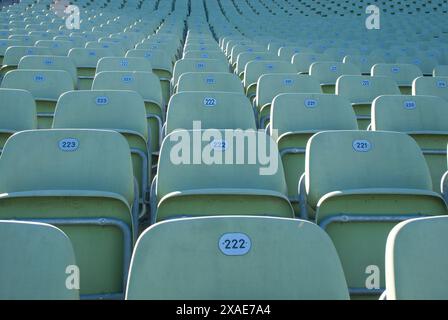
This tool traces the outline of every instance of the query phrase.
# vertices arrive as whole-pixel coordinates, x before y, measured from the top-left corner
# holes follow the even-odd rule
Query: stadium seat
[[[300,185],[301,212],[305,216],[315,217],[316,221],[332,238],[342,263],[351,295],[360,297],[378,296],[384,289],[384,250],[388,233],[397,222],[420,216],[443,215],[447,213],[446,204],[440,195],[433,191],[429,169],[417,143],[408,135],[396,132],[348,131],[327,131],[318,133],[309,140],[306,149],[305,172]]]
[[[138,183],[139,191],[140,216],[142,216],[146,209],[146,204],[149,199],[148,193],[150,188],[151,176],[151,153],[149,141],[144,102],[140,95],[133,91],[103,90],[94,90],[90,91],[72,91],[64,93],[59,99],[56,108],[52,128],[61,129],[71,128],[76,129],[105,129],[117,131],[123,135],[129,143],[135,177]]]
[[[412,95],[428,95],[437,96],[443,98],[444,100],[448,100],[448,77],[420,77],[415,79],[412,85]]]
[[[255,118],[252,107],[248,99],[242,92],[238,93],[222,92],[181,92],[172,96],[168,106],[165,134],[169,134],[177,129],[190,130],[194,130],[194,122],[198,121],[202,129],[240,129],[244,130],[251,129],[256,130]]]
[[[239,78],[234,74],[227,72],[213,72],[209,73],[205,72],[188,72],[182,74],[179,78],[177,86],[177,92],[192,91],[226,92],[240,93],[244,93],[244,89],[242,84]]]
[[[68,57],[72,59],[77,69],[78,77],[78,86],[79,90],[91,90],[92,84],[95,74],[96,67],[99,60],[104,57],[115,56],[110,49],[102,48],[94,48],[90,49],[86,48],[73,48],[68,52]]]
[[[435,67],[433,71],[433,76],[436,77],[448,77],[448,65],[439,65]]]
[[[38,223],[0,220],[0,254],[2,258],[0,262],[0,300],[74,300],[79,299],[79,291],[76,287],[76,282],[72,287],[69,277],[71,271],[76,265],[75,256],[72,245],[68,237],[59,229],[51,225]]]
[[[13,134],[19,131],[37,129],[36,108],[34,99],[28,91],[17,89],[0,89],[0,99],[1,103],[0,108],[0,154],[5,144],[7,139]]]
[[[162,128],[164,121],[164,115],[165,109],[162,102],[162,93],[159,79],[153,72],[127,72],[105,71],[96,74],[92,87],[92,90],[128,90],[135,91],[141,95],[145,103],[145,105],[147,116],[149,135],[153,154],[157,154],[161,144],[162,132]]]
[[[344,63],[348,63],[354,65],[360,70],[362,75],[371,75],[371,70],[374,65],[380,63],[381,61],[381,57],[374,56],[368,55],[348,55],[344,57],[343,61]]]
[[[333,60],[328,56],[324,54],[308,53],[307,53],[300,52],[293,55],[291,60],[292,64],[296,67],[297,72],[304,74],[308,74],[309,73],[309,69],[312,64],[316,62],[320,62],[331,61]]]
[[[448,299],[448,291],[445,283],[448,280],[446,270],[448,266],[448,255],[445,249],[447,240],[448,222],[448,217],[432,217],[413,219],[402,222],[393,228],[387,239],[385,263],[386,277],[386,298],[389,300],[444,300]]]
[[[12,136],[7,142],[0,158],[0,219],[17,219],[48,223],[60,227],[72,241],[77,265],[81,271],[80,284],[81,298],[122,298],[133,244],[133,236],[132,211],[136,208],[134,196],[134,184],[129,146],[125,139],[117,132],[101,130],[51,130],[22,131]]]
[[[375,98],[381,95],[399,95],[401,94],[397,83],[393,79],[388,77],[372,76],[373,77],[363,76],[343,75],[336,81],[336,94],[345,97],[352,105],[358,118],[358,125],[360,129],[365,129],[369,126],[371,117],[371,104]]]
[[[398,85],[400,90],[402,94],[406,94],[408,95],[412,94],[412,84],[413,80],[419,77],[424,76],[418,66],[411,64],[386,64],[381,63],[375,64],[372,68],[372,76],[385,76],[394,79]]]
[[[447,157],[446,148],[448,141],[448,124],[446,120],[448,116],[448,102],[439,97],[431,96],[398,96],[384,95],[375,99],[372,105],[372,124],[371,129],[374,131],[394,131],[407,133],[415,139],[421,148],[430,170],[434,191],[440,192],[440,179],[447,169],[447,165],[446,161]]]
[[[9,71],[5,76],[1,84],[2,88],[22,89],[30,92],[36,102],[38,124],[38,128],[50,128],[57,100],[61,94],[67,91],[74,90],[72,78],[68,72],[61,70],[24,70],[22,69]]]
[[[261,215],[287,217],[293,218],[293,210],[288,200],[283,168],[279,159],[277,146],[268,136],[263,133],[252,130],[195,130],[191,131],[183,130],[177,130],[165,137],[161,148],[158,166],[158,174],[151,187],[151,208],[152,222],[160,221],[181,216],[207,216],[233,214],[244,215]],[[264,158],[261,154],[269,155],[269,159]],[[208,178],[212,175],[213,179]]]
[[[110,50],[113,54],[115,56],[124,56],[126,52],[124,48],[123,48],[121,44],[110,41],[108,42],[103,41],[103,42],[94,41],[90,41],[85,44],[85,48],[92,49],[106,49]]]
[[[96,74],[105,71],[124,71],[128,72],[133,71],[148,72],[152,72],[152,67],[151,63],[147,59],[135,57],[131,58],[115,57],[104,57],[106,58],[101,58],[98,62],[96,69]]]
[[[347,63],[337,62],[316,62],[310,65],[309,74],[319,81],[321,85],[323,92],[333,94],[335,93],[335,86],[338,78],[343,75],[361,75],[361,71],[355,65]]]
[[[51,49],[49,48],[29,46],[11,46],[6,49],[3,60],[1,69],[0,70],[0,75],[3,77],[9,71],[16,69],[18,65],[21,58],[25,56],[32,55],[52,55]]]
[[[343,300],[348,299],[347,287],[339,259],[333,245],[325,232],[310,222],[299,220],[263,217],[206,217],[172,220],[157,224],[146,230],[140,237],[133,255],[126,295],[126,299],[130,300],[151,299],[149,300],[182,299],[196,300],[207,299],[217,300],[275,299],[328,299]]]
[[[69,41],[59,40],[40,40],[36,42],[35,46],[38,47],[43,47],[50,48],[53,55],[58,56],[67,56],[68,53],[71,48],[73,48],[73,43]]]
[[[305,75],[299,75],[295,73],[277,73],[273,74],[265,74],[259,77],[257,84],[255,103],[258,113],[258,125],[260,128],[264,128],[268,125],[270,117],[270,112],[272,100],[279,94],[286,93],[321,93],[322,91],[319,82],[311,76]]]
[[[241,80],[244,80],[244,71],[246,66],[248,62],[253,61],[268,61],[281,60],[279,59],[281,58],[274,54],[267,52],[244,52],[239,54],[237,58],[235,67],[234,72],[239,76]]]
[[[357,130],[358,128],[354,111],[349,102],[342,97],[328,94],[304,93],[286,93],[275,96],[271,108],[271,121],[269,129],[271,136],[278,145],[279,150],[285,173],[285,177],[288,189],[288,196],[295,209],[297,215],[299,212],[299,203],[298,192],[299,180],[305,169],[305,150],[307,142],[311,136],[318,132],[326,130]]]
[[[19,46],[24,44],[19,40],[9,39],[0,39],[0,64],[3,65],[3,61],[5,53],[7,49],[8,48],[12,46]]]

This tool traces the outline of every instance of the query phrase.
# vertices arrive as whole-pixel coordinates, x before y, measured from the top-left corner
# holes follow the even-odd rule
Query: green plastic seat
[[[448,280],[446,271],[448,267],[448,255],[446,250],[446,246],[448,231],[448,217],[441,216],[437,217],[433,217],[414,219],[402,222],[393,228],[388,237],[386,247],[385,267],[386,273],[386,296],[388,300],[448,300],[448,292],[446,284]]]
[[[133,256],[126,296],[127,300],[148,299],[161,300],[170,299],[255,300],[299,300],[322,299],[341,300],[348,299],[348,290],[338,256],[328,236],[314,224],[301,220],[261,217],[243,217],[227,216],[223,217],[206,217],[172,220],[156,224],[145,231],[139,239]],[[236,243],[236,249],[231,249],[232,243]]]
[[[143,58],[139,58],[135,57],[133,58],[111,57],[104,57],[106,58],[101,58],[98,62],[96,69],[96,73],[107,71],[124,71],[128,72],[131,71],[152,72],[152,67],[151,62]]]
[[[140,217],[146,212],[146,205],[149,199],[148,193],[150,188],[151,178],[151,155],[146,118],[146,112],[143,100],[139,94],[133,91],[105,90],[94,90],[90,91],[72,91],[64,93],[59,99],[56,108],[52,128],[99,129],[105,129],[117,131],[123,135],[129,143],[135,177],[138,183],[139,190]]]
[[[282,59],[286,61],[291,62],[294,55],[298,53],[313,53],[312,49],[305,46],[295,46],[292,45],[288,46],[283,46],[279,48],[278,52],[278,56]]]
[[[79,299],[79,290],[71,286],[67,287],[67,281],[70,285],[69,274],[65,272],[76,266],[75,255],[69,238],[59,229],[48,224],[25,222],[0,220],[0,254],[2,258],[0,262],[0,300],[74,300]]]
[[[161,144],[162,128],[164,121],[164,109],[162,99],[162,92],[159,79],[153,72],[127,72],[105,71],[96,74],[92,87],[92,90],[130,90],[139,93],[142,97],[145,103],[149,134],[151,145],[151,149],[154,154],[157,154]]]
[[[375,131],[395,131],[407,133],[415,139],[421,148],[427,162],[431,175],[434,191],[440,192],[440,184],[441,178],[447,169],[447,165],[446,161],[447,157],[446,148],[448,141],[448,124],[446,120],[448,116],[448,102],[436,96],[395,96],[385,95],[375,99],[372,105],[372,124],[371,129]]]
[[[38,124],[38,128],[50,128],[57,100],[62,93],[72,90],[74,90],[74,87],[72,78],[68,72],[61,70],[22,70],[12,70],[6,74],[1,84],[1,88],[10,88],[27,90],[32,94],[36,103]]]
[[[273,100],[271,108],[271,121],[269,129],[270,134],[278,146],[285,173],[285,177],[288,189],[288,197],[294,208],[296,215],[300,215],[298,191],[299,180],[305,170],[305,150],[307,142],[311,136],[318,132],[326,130],[357,130],[358,128],[354,111],[349,102],[345,99],[339,96],[326,94],[308,93],[284,93],[276,96]]]
[[[423,75],[419,67],[413,64],[392,64],[381,63],[375,64],[372,68],[372,76],[385,76],[394,79],[398,85],[400,90],[402,94],[406,94],[408,95],[412,94],[412,84],[413,80]]]
[[[266,47],[252,43],[250,44],[238,44],[233,46],[230,51],[230,55],[229,60],[232,66],[235,67],[236,65],[239,54],[246,52],[262,52],[266,51]]]
[[[306,210],[304,216],[315,216],[316,221],[331,237],[342,263],[351,295],[355,297],[377,297],[384,289],[384,252],[387,236],[396,223],[411,218],[422,216],[443,215],[447,213],[446,205],[442,197],[432,190],[432,182],[428,167],[417,143],[405,133],[379,131],[324,131],[316,134],[307,142],[305,172],[300,189],[300,196],[307,205],[300,208]]]
[[[397,63],[412,64],[418,66],[419,68],[425,76],[432,76],[434,68],[439,64],[438,60],[434,57],[432,57],[416,54],[418,55],[409,56],[409,55],[405,56],[401,56],[397,57]]]
[[[274,74],[265,74],[259,77],[257,84],[255,103],[258,113],[258,125],[260,128],[264,128],[269,124],[271,105],[273,100],[278,94],[287,93],[321,93],[322,91],[319,82],[314,77],[306,75],[299,75],[296,73],[276,73]]]
[[[378,63],[383,62],[382,61],[381,57],[373,55],[348,55],[344,57],[343,62],[346,63],[352,64],[359,68],[359,69],[363,75],[371,75],[371,71],[373,66]]]
[[[166,136],[163,142],[158,163],[158,175],[152,184],[151,200],[151,208],[152,222],[159,221],[181,216],[245,215],[259,215],[276,216],[293,218],[293,211],[287,197],[287,192],[283,169],[278,153],[277,147],[270,137],[263,133],[252,130],[195,130],[191,131],[183,130],[177,130]],[[265,159],[262,154],[269,155],[269,159]],[[257,160],[257,150],[260,155]]]
[[[187,72],[229,72],[229,67],[226,61],[221,60],[205,59],[181,59],[176,62],[174,66],[172,82],[172,86],[175,91],[178,84],[179,77],[183,74]]]
[[[106,41],[99,42],[97,41],[90,41],[85,44],[85,48],[92,49],[96,49],[101,48],[110,50],[113,54],[115,56],[124,56],[126,52],[122,45],[118,43],[111,41],[106,42]]]
[[[168,104],[169,99],[171,95],[171,81],[173,70],[173,65],[171,59],[167,56],[165,52],[161,50],[144,50],[137,49],[133,50],[129,50],[126,54],[126,58],[131,57],[142,57],[150,61],[154,72],[159,78],[161,84],[162,90],[163,102],[165,106]]]
[[[437,96],[443,98],[444,100],[448,100],[448,77],[420,77],[415,79],[412,85],[412,95],[428,95]]]
[[[434,68],[433,72],[433,76],[436,77],[448,77],[448,65],[438,65]]]
[[[14,39],[0,39],[0,64],[3,65],[3,61],[5,53],[7,49],[8,48],[12,46],[19,46],[24,45],[20,40]]]
[[[188,72],[182,74],[179,78],[177,88],[177,92],[196,91],[223,92],[244,93],[244,89],[242,84],[239,78],[234,74],[227,72]]]
[[[284,73],[296,73],[295,67],[289,62],[276,60],[272,61],[262,60],[254,60],[256,61],[251,61],[246,64],[244,72],[244,78],[243,82],[245,89],[246,94],[251,101],[255,99],[257,91],[257,84],[258,80],[261,76],[265,74]]]
[[[281,58],[274,54],[264,51],[260,52],[244,52],[240,53],[237,57],[235,68],[235,73],[239,76],[241,80],[244,80],[244,74],[245,68],[248,62],[253,61],[268,61],[281,60],[279,59]]]
[[[226,57],[222,51],[205,51],[195,50],[192,50],[188,51],[184,51],[183,56],[182,58],[187,59],[215,59],[222,60],[226,59]]]
[[[29,46],[11,46],[6,49],[3,60],[1,69],[0,70],[0,74],[3,78],[7,72],[16,69],[18,65],[21,58],[25,56],[34,55],[52,55],[52,52],[50,48],[39,47]]]
[[[389,77],[377,76],[364,76],[344,75],[339,77],[336,83],[336,94],[344,97],[351,103],[357,116],[359,129],[363,130],[367,129],[370,124],[371,118],[371,105],[374,99],[382,95],[400,95],[401,93],[395,80]]]
[[[68,57],[72,59],[77,69],[78,77],[78,86],[77,86],[79,90],[89,90],[92,88],[92,84],[95,74],[96,67],[99,60],[104,57],[115,56],[112,50],[104,48],[73,48],[68,52]]]
[[[316,62],[310,65],[309,74],[317,79],[321,85],[322,89],[324,93],[335,94],[335,89],[336,83],[338,78],[343,75],[361,75],[361,72],[359,68],[352,64],[347,63],[327,61],[321,62]]]
[[[308,74],[309,72],[310,67],[313,63],[318,62],[332,61],[331,57],[328,57],[330,56],[324,54],[310,53],[309,53],[300,52],[293,55],[291,60],[292,64],[296,67],[296,71],[303,74]]]
[[[132,249],[134,232],[133,217],[134,208],[138,207],[134,198],[134,182],[129,144],[118,132],[102,130],[63,130],[45,130],[23,131],[15,134],[7,141],[0,158],[0,219],[11,219],[30,220],[55,225],[65,232],[72,242],[75,253],[77,266],[81,272],[80,281],[80,290],[81,298],[122,298]]]
[[[28,91],[19,89],[0,89],[0,152],[0,154],[8,138],[13,134],[19,131],[37,129],[36,108],[34,98]]]
[[[53,55],[58,56],[67,56],[68,53],[71,48],[73,48],[73,43],[69,41],[61,40],[40,40],[36,42],[35,46],[38,47],[43,47],[50,48],[52,52]]]
[[[182,92],[173,95],[168,106],[167,113],[167,119],[165,133],[169,134],[175,130],[179,129],[190,130],[194,130],[194,122],[197,120],[202,129],[256,129],[255,119],[252,107],[248,99],[242,92],[238,93],[220,92]]]
[[[72,60],[65,56],[39,55],[37,56],[26,56],[21,59],[18,66],[19,70],[23,69],[44,70],[62,70],[67,72],[71,75],[75,89],[77,84],[77,70]]]
[[[54,37],[54,40],[59,41],[68,41],[72,43],[72,47],[75,48],[82,48],[84,47],[86,42],[84,38],[80,36],[72,35],[60,35],[62,36],[58,36]]]

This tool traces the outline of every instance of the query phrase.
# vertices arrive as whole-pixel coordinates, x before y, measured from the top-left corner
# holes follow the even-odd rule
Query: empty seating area
[[[448,233],[448,0],[389,1],[377,4],[381,27],[370,29],[364,1],[212,0],[74,0],[70,1],[22,0],[0,9],[0,299],[127,299],[182,300],[447,299]]]

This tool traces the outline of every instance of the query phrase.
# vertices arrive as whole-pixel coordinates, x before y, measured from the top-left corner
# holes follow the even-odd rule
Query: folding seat
[[[434,68],[433,72],[433,76],[436,77],[448,77],[448,65],[438,65]]]
[[[68,53],[71,48],[73,48],[73,43],[69,41],[57,40],[40,40],[36,42],[35,46],[38,47],[44,47],[51,48],[53,55],[60,56],[67,56]]]
[[[440,97],[444,99],[444,100],[448,100],[448,77],[441,77],[438,76],[434,77],[419,77],[414,80],[412,86],[412,95],[431,95]]]
[[[248,62],[253,61],[269,61],[280,60],[280,57],[279,57],[274,54],[267,52],[244,52],[239,54],[236,61],[235,72],[240,78],[242,80],[244,80],[244,71],[246,66]]]
[[[32,96],[28,91],[17,89],[0,89],[0,102],[1,100],[0,109],[0,154],[7,139],[14,133],[19,131],[37,129],[36,108],[35,102]]]
[[[67,235],[57,228],[48,224],[27,222],[11,221],[0,220],[0,253],[2,257],[0,264],[0,300],[74,300],[79,299],[79,291],[76,287],[72,288],[66,286],[68,276],[66,272],[76,266],[75,256],[72,244]]]
[[[211,73],[203,72],[188,72],[182,74],[179,78],[177,88],[177,92],[192,91],[224,92],[244,93],[244,89],[242,84],[239,78],[234,74],[226,72],[215,72]]]
[[[151,153],[149,141],[144,102],[138,93],[131,91],[105,90],[93,90],[91,91],[73,91],[67,92],[60,97],[56,107],[52,128],[107,129],[117,131],[122,134],[128,140],[131,150],[134,174],[139,186],[139,201],[142,213],[144,213],[146,204],[149,199],[148,194],[150,188],[151,174]]]
[[[209,59],[222,60],[226,61],[226,58],[222,51],[201,51],[195,50],[197,51],[188,51],[184,52],[182,58],[185,59]]]
[[[247,63],[245,68],[244,75],[244,79],[243,83],[246,91],[246,95],[251,99],[251,101],[255,98],[257,91],[257,84],[258,80],[261,76],[265,74],[284,73],[294,73],[296,72],[295,68],[292,64],[285,61],[252,61]]]
[[[332,59],[328,56],[324,54],[308,53],[299,52],[299,53],[294,54],[292,57],[291,63],[296,67],[296,71],[303,74],[308,74],[309,72],[310,67],[313,63],[318,62],[332,61]]]
[[[366,76],[344,75],[339,77],[336,84],[336,94],[345,97],[352,105],[358,118],[358,125],[361,130],[367,129],[370,123],[371,115],[371,105],[375,98],[382,95],[399,95],[401,94],[397,84],[393,78],[377,76]]]
[[[179,216],[239,215],[263,215],[287,217],[293,217],[293,210],[288,200],[282,164],[279,160],[277,146],[266,134],[252,130],[219,130],[211,129],[202,131],[196,128],[192,131],[176,130],[164,138],[160,153],[158,167],[158,175],[153,181],[151,188],[151,222],[168,219]],[[269,154],[269,159],[265,159],[261,154]],[[209,179],[211,173],[214,179]],[[257,160],[257,149],[259,156]]]
[[[92,90],[129,90],[134,91],[141,95],[144,101],[146,110],[146,116],[147,120],[152,153],[156,154],[160,147],[162,134],[162,128],[164,121],[164,115],[165,109],[162,103],[162,93],[159,79],[154,73],[148,72],[129,72],[106,71],[96,74],[92,87]]]
[[[313,53],[313,50],[305,46],[283,46],[285,47],[280,47],[278,51],[278,56],[282,59],[286,61],[291,62],[294,55],[298,53],[306,53],[310,54]]]
[[[148,72],[152,72],[152,66],[149,60],[142,58],[133,57],[135,58],[111,57],[104,57],[106,58],[101,58],[98,62],[96,70],[97,74],[104,71],[135,71]]]
[[[25,56],[19,61],[18,69],[48,70],[62,70],[67,72],[71,75],[75,89],[77,85],[77,71],[75,66],[72,60],[66,56],[58,56],[40,55],[35,56]]]
[[[442,197],[432,190],[431,177],[425,160],[416,142],[406,134],[395,132],[373,131],[326,131],[315,134],[308,142],[306,149],[306,157],[305,172],[300,185],[301,215],[315,217],[316,221],[331,237],[341,260],[351,295],[367,297],[380,294],[384,287],[384,250],[388,233],[397,222],[420,216],[443,215],[447,213],[446,205]]]
[[[169,134],[175,130],[179,129],[188,130],[193,130],[195,121],[199,121],[202,129],[240,129],[244,130],[251,129],[256,130],[255,118],[251,104],[243,92],[238,93],[222,92],[181,92],[172,96],[169,103],[167,111],[167,118],[165,130],[165,134]]]
[[[86,41],[82,37],[73,35],[69,36],[70,35],[65,35],[63,36],[57,36],[52,40],[61,41],[68,41],[72,43],[72,47],[75,48],[83,48],[85,45]]]
[[[90,90],[92,85],[93,79],[95,75],[95,71],[97,64],[100,59],[104,57],[115,56],[110,49],[100,48],[94,48],[90,49],[86,48],[73,48],[68,52],[68,57],[72,59],[77,69],[78,77],[78,88],[81,90]]]
[[[448,280],[446,270],[448,266],[448,257],[446,249],[447,234],[448,228],[448,217],[440,216],[438,217],[431,217],[412,219],[400,223],[392,229],[387,239],[385,263],[386,279],[386,288],[385,295],[388,300],[444,300],[448,299],[448,292],[446,284]]]
[[[409,64],[413,64],[419,67],[420,70],[422,71],[423,75],[428,76],[432,75],[434,69],[439,63],[437,59],[425,56],[419,55],[417,56],[401,56],[396,59],[397,63]]]
[[[134,180],[129,145],[118,132],[102,130],[83,130],[79,129],[63,130],[53,129],[46,130],[22,131],[12,136],[7,142],[3,150],[0,163],[0,204],[0,219],[30,220],[47,223],[58,226],[65,232],[72,242],[75,252],[77,266],[81,272],[80,283],[80,293],[82,298],[121,298],[123,292],[133,244],[134,227],[132,218],[137,215],[138,199],[134,197]],[[73,177],[67,179],[71,172]]]
[[[3,65],[3,61],[5,53],[8,47],[17,46],[23,45],[21,41],[19,40],[4,39],[0,39],[0,64]]]
[[[53,39],[54,36],[57,36],[53,34],[44,30],[45,31],[33,31],[29,32],[29,35],[34,38],[36,42],[39,40],[49,40]]]
[[[237,62],[238,55],[245,52],[265,52],[266,50],[265,46],[250,44],[245,44],[241,45],[236,45],[231,48],[230,55],[230,59],[229,59],[232,66],[233,67],[235,67]]]
[[[322,92],[319,82],[311,76],[305,75],[299,75],[295,73],[278,73],[274,74],[265,74],[258,78],[255,103],[258,113],[258,125],[260,128],[264,128],[269,124],[271,104],[273,100],[278,94],[285,93],[322,93]]]
[[[316,62],[310,65],[309,74],[317,79],[321,85],[323,92],[333,94],[335,93],[335,85],[338,78],[343,75],[361,75],[359,68],[352,64],[339,62],[332,62],[328,61],[326,62]]]
[[[119,43],[115,43],[111,41],[107,42],[90,41],[85,44],[85,48],[92,49],[96,49],[101,48],[110,50],[113,54],[113,55],[118,57],[120,56],[124,56],[126,52],[124,48]]]
[[[186,43],[186,44],[184,47],[184,51],[215,51],[219,50],[219,47],[217,43],[215,44],[210,43],[208,44],[203,45],[199,44],[190,44]]]
[[[171,81],[173,89],[175,89],[177,85],[179,77],[184,73],[189,72],[229,72],[229,67],[226,61],[209,59],[181,59],[176,62],[174,68],[172,81]]]
[[[296,212],[299,213],[299,204],[298,191],[299,180],[305,169],[305,150],[307,142],[311,136],[318,132],[326,130],[358,130],[355,114],[351,105],[347,100],[339,96],[325,94],[307,93],[286,93],[277,95],[273,100],[271,108],[271,122],[269,128],[270,135],[278,145],[279,150],[285,173],[285,177],[288,189],[288,196]]]
[[[400,90],[402,94],[410,95],[412,92],[412,84],[413,80],[424,75],[422,73],[418,66],[411,64],[390,64],[380,63],[376,64],[372,67],[372,76],[385,76],[394,79],[398,85]]]
[[[344,57],[343,61],[344,63],[348,63],[356,66],[360,70],[362,75],[371,75],[371,70],[374,65],[382,62],[382,58],[377,56],[369,55],[348,55]]]
[[[32,47],[34,46],[36,41],[40,40],[39,38],[35,36],[31,36],[26,33],[24,34],[17,34],[15,31],[14,34],[10,35],[8,39],[21,41],[23,46],[28,46]]]
[[[129,50],[126,54],[125,58],[134,57],[142,57],[150,61],[153,68],[153,71],[159,78],[162,88],[163,104],[167,105],[171,94],[171,90],[170,86],[172,75],[173,70],[173,66],[171,60],[164,51],[158,50],[139,50]]]
[[[25,56],[34,55],[52,55],[52,52],[50,48],[39,47],[29,46],[11,46],[6,49],[3,60],[2,66],[0,70],[1,76],[4,76],[8,71],[16,69],[18,65],[21,58]]]
[[[172,220],[149,227],[140,237],[132,258],[132,262],[126,294],[127,300],[140,299],[211,299],[215,300],[228,299],[236,300],[257,299],[348,299],[348,292],[344,274],[334,246],[326,234],[314,224],[300,220],[263,217],[242,217],[227,216],[223,217],[204,217]],[[232,249],[234,242],[238,245]]]
[[[38,124],[38,128],[50,128],[57,100],[61,94],[74,89],[72,78],[68,72],[61,70],[25,70],[21,69],[8,72],[5,76],[1,84],[1,88],[23,89],[30,92],[36,102]]]
[[[439,192],[441,177],[447,169],[447,165],[446,161],[447,157],[446,148],[448,141],[448,124],[446,120],[448,116],[448,102],[439,97],[431,96],[394,96],[384,95],[375,99],[372,105],[372,122],[371,129],[375,131],[394,131],[407,133],[417,141],[427,162],[430,171],[433,184],[433,190]]]

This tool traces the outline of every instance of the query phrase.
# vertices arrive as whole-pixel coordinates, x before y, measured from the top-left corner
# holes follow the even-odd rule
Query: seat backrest
[[[131,58],[115,57],[104,57],[106,58],[101,58],[98,62],[96,69],[96,73],[104,71],[133,71],[152,72],[152,67],[151,62],[146,59],[142,58],[135,57]]]
[[[311,76],[305,75],[299,75],[296,73],[277,73],[275,74],[264,74],[258,79],[257,86],[257,105],[260,107],[266,104],[270,104],[276,95],[283,93],[321,93],[322,91],[319,82]]]
[[[318,62],[332,61],[332,58],[327,55],[323,54],[311,53],[307,53],[299,52],[301,53],[297,53],[292,56],[292,63],[296,68],[297,72],[308,73],[310,67],[313,63]]]
[[[448,276],[446,271],[448,267],[448,255],[446,249],[448,230],[448,217],[444,216],[432,217],[413,219],[402,222],[394,227],[387,238],[385,261],[386,293],[389,300],[418,300],[423,299],[440,300],[446,300],[448,297],[448,289],[446,284],[448,280]]]
[[[162,93],[159,79],[153,72],[133,72],[111,71],[104,71],[96,74],[92,86],[92,90],[128,90],[135,91],[140,94],[145,102],[153,102],[161,106],[162,104]]]
[[[66,56],[68,53],[70,49],[74,47],[72,42],[68,41],[60,40],[40,40],[36,42],[35,46],[38,47],[44,47],[51,48],[53,54],[59,56]]]
[[[162,144],[159,160],[158,175],[156,190],[158,199],[171,192],[196,189],[248,189],[269,190],[286,195],[286,186],[282,164],[279,160],[278,149],[273,140],[264,133],[252,130],[217,130],[211,129],[206,131],[196,130],[191,131],[183,130],[177,130],[166,136]],[[269,164],[262,164],[263,160],[257,159],[257,153],[269,155]],[[180,155],[175,151],[180,148],[184,151]],[[197,136],[201,137],[204,133],[203,141],[198,141]],[[197,149],[205,151],[197,153]],[[195,159],[190,158],[196,153]],[[196,159],[198,154],[201,159]],[[213,180],[209,178],[212,174]]]
[[[126,52],[124,48],[123,48],[121,44],[110,41],[108,42],[103,41],[103,42],[94,41],[90,41],[86,43],[85,48],[91,49],[95,49],[100,48],[109,49],[112,53],[113,51],[114,56],[123,56]]]
[[[74,128],[97,129],[107,129],[116,130],[122,133],[137,134],[146,141],[148,140],[148,133],[146,117],[146,112],[143,100],[139,94],[133,91],[99,90],[84,90],[80,91],[70,91],[65,93],[60,97],[56,106],[53,122],[53,128]]]
[[[9,131],[13,132],[17,131],[28,130],[37,128],[36,113],[36,106],[32,95],[28,91],[19,89],[2,89],[0,91],[0,131]]]
[[[324,61],[325,62],[316,62],[310,65],[309,74],[314,77],[318,80],[320,84],[324,85],[335,84],[338,78],[343,75],[361,75],[359,68],[352,64],[348,63]]]
[[[0,193],[7,193],[29,191],[61,190],[82,191],[90,190],[106,192],[122,196],[131,206],[134,195],[134,186],[132,166],[129,145],[123,136],[117,132],[104,130],[64,129],[52,129],[50,130],[34,130],[18,132],[9,138],[0,157],[0,173],[2,177],[0,181]],[[67,180],[67,172],[72,172],[71,178]],[[17,172],[27,173],[18,175],[17,176]]]
[[[256,61],[251,61],[247,63],[244,72],[244,79],[243,83],[246,88],[253,84],[256,84],[259,78],[260,77],[265,74],[276,73],[296,73],[295,67],[290,63],[285,61],[273,60],[270,61],[266,60],[261,61],[255,60]]]
[[[394,80],[388,77],[376,76],[366,76],[344,75],[339,77],[336,83],[336,94],[344,97],[349,100],[353,104],[371,103],[375,98],[381,95],[399,95],[401,94],[397,84]]]
[[[244,72],[246,64],[251,61],[267,61],[280,60],[280,57],[272,53],[270,53],[266,51],[261,51],[263,52],[243,52],[238,55],[236,61],[236,71],[237,75],[239,75],[243,72]]]
[[[67,235],[57,228],[48,224],[0,220],[0,254],[2,258],[0,262],[0,300],[72,300],[79,299],[79,290],[68,288],[66,284],[68,275],[66,272],[76,265],[75,256],[71,242]]]
[[[172,96],[168,105],[166,128],[166,133],[168,134],[177,129],[193,130],[193,121],[201,121],[201,128],[204,129],[256,129],[254,114],[250,102],[242,92],[238,93],[218,92],[181,92]]]
[[[138,240],[131,263],[126,299],[312,299],[348,299],[348,291],[342,267],[333,244],[324,231],[314,224],[307,221],[265,217],[225,216],[223,217],[207,217],[169,220],[155,225],[147,229]],[[236,249],[232,249],[234,242]]]
[[[173,64],[172,66],[171,58],[167,56],[163,50],[150,50],[135,49],[127,51],[125,58],[126,57],[142,57],[150,61],[151,65],[152,65],[153,69],[157,69],[172,73],[173,69]]]
[[[18,66],[18,69],[23,69],[46,70],[62,70],[66,71],[70,74],[75,84],[77,81],[77,71],[75,66],[73,62],[69,57],[63,56],[47,56],[39,55],[37,56],[26,56],[21,59]]]
[[[190,50],[188,51],[184,51],[183,56],[182,58],[189,59],[227,59],[222,51],[206,51],[194,50]]]
[[[444,99],[444,100],[448,100],[448,77],[420,77],[415,79],[412,85],[412,95],[431,95],[440,97]]]
[[[27,90],[32,94],[35,100],[57,101],[57,100],[61,94],[67,91],[74,90],[74,86],[72,78],[68,72],[61,70],[22,70],[14,70],[7,72],[1,84],[1,88],[14,88]]]
[[[188,72],[181,75],[178,81],[177,92],[192,91],[226,92],[243,93],[244,89],[240,80],[237,75],[227,72],[214,72],[210,73],[204,72]]]
[[[448,122],[445,120],[448,119],[448,101],[436,96],[408,96],[384,95],[375,99],[372,105],[372,130],[394,131],[412,133],[425,132],[438,132],[436,131],[448,132]]]
[[[72,59],[74,63],[77,68],[96,68],[97,64],[100,59],[104,57],[115,56],[112,50],[104,48],[74,48],[69,51],[68,56]]]
[[[190,72],[229,72],[229,67],[226,61],[221,60],[207,59],[181,59],[176,62],[174,66],[173,77],[172,81],[175,86],[179,78],[183,73]]]
[[[24,44],[19,40],[9,39],[1,39],[0,42],[0,56],[4,56],[7,49],[12,46],[19,46]]]
[[[50,48],[41,47],[27,46],[11,46],[6,49],[4,56],[3,65],[12,66],[17,66],[21,58],[25,56],[32,55],[52,55],[52,52]]]
[[[296,132],[308,132],[328,130],[357,130],[358,127],[354,111],[350,103],[342,97],[328,94],[312,93],[283,93],[274,98],[271,108],[271,124],[270,129],[271,135],[275,141],[285,133]]]
[[[395,64],[377,63],[372,68],[372,76],[385,76],[391,78],[395,80],[399,86],[411,86],[414,79],[423,75],[419,67],[413,64]]]
[[[305,171],[306,177],[305,181],[306,191],[308,195],[308,202],[314,209],[319,201],[325,194],[334,191],[361,189],[384,188],[416,189],[432,191],[432,182],[428,167],[419,147],[413,138],[404,133],[376,131],[324,131],[316,134],[309,140],[306,149]]]
[[[349,63],[354,65],[359,68],[362,74],[371,74],[371,70],[374,65],[380,63],[378,62],[382,62],[382,58],[378,56],[372,55],[346,55],[343,60],[344,63]]]
[[[433,71],[433,76],[436,77],[448,77],[448,65],[439,65],[435,67]]]

